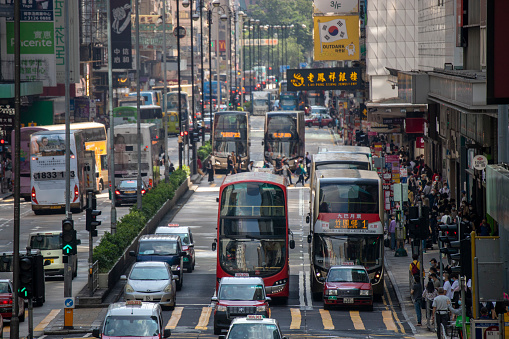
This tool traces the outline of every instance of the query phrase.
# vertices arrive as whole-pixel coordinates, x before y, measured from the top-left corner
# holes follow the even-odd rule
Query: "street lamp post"
[[[183,117],[182,111],[181,100],[181,87],[180,83],[181,79],[180,64],[180,31],[179,8],[179,0],[176,0],[176,7],[177,29],[177,73],[178,99],[179,125],[179,133],[183,132],[182,131]],[[179,144],[179,168],[182,169],[183,163],[183,157],[184,139]]]
[[[199,16],[200,22],[200,51],[201,73],[201,108],[202,130],[202,145],[206,144],[205,143],[205,123],[204,100],[204,79],[203,46],[203,19],[202,21],[203,13],[203,6],[200,5],[200,12]],[[194,13],[192,18],[195,22],[198,18],[198,13]]]

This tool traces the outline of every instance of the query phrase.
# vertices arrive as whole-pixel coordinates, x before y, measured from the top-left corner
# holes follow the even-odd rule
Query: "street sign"
[[[174,36],[179,38],[180,39],[184,38],[186,35],[186,29],[182,26],[177,26],[179,27],[175,27],[174,31],[173,29],[173,34]]]
[[[282,72],[289,69],[291,67],[288,65],[280,65],[280,66],[279,68],[281,74]]]
[[[299,68],[302,68],[300,69],[305,68],[306,68],[308,64],[306,63],[308,62],[303,62],[299,63]]]
[[[68,297],[64,299],[64,308],[75,308],[75,302],[74,297]]]
[[[473,158],[473,168],[477,170],[484,170],[486,167],[488,162],[486,157],[482,155],[478,155]]]

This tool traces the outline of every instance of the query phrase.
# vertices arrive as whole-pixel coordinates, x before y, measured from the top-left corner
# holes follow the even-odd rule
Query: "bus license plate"
[[[330,296],[329,295],[328,300],[337,300],[337,296]]]
[[[144,301],[152,301],[153,300],[152,296],[145,296],[144,299]]]
[[[344,298],[343,302],[346,304],[353,304],[354,302],[354,298]]]

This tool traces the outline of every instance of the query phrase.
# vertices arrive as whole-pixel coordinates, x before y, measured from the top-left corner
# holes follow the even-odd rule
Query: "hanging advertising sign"
[[[361,68],[322,68],[320,69],[287,69],[287,90],[290,91],[313,90],[352,90],[360,88],[361,74]]]
[[[326,14],[330,13],[333,14],[344,14],[359,13],[359,0],[314,0],[315,13],[319,13]]]
[[[129,0],[109,0],[110,4],[111,40],[112,49],[113,53],[112,58],[112,69],[132,69],[132,56],[131,33],[131,12],[132,8]]]
[[[348,16],[314,16],[314,61],[320,61],[353,60],[359,60],[359,16],[354,15]]]

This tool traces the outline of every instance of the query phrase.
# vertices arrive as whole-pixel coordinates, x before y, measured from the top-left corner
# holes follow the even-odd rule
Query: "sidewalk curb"
[[[13,195],[13,193],[9,193],[11,194],[8,194],[2,198],[2,200],[6,200],[12,197]]]
[[[391,270],[389,270],[386,265],[385,269],[389,276],[389,278],[393,287],[400,306],[403,314],[405,318],[405,320],[411,329],[413,334],[414,335],[419,334],[418,333],[415,327],[411,321],[410,321],[404,301],[398,286],[396,282],[396,280]],[[385,259],[384,257],[384,261],[387,262]]]

